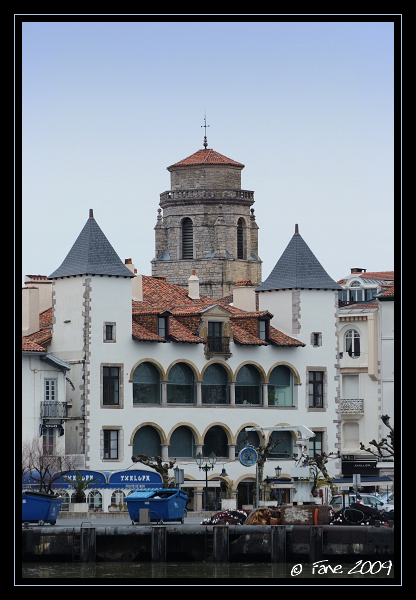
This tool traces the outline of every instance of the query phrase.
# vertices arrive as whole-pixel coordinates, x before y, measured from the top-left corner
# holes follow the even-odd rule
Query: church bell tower
[[[160,203],[155,231],[155,257],[152,261],[152,275],[166,277],[167,282],[187,288],[189,277],[194,270],[199,279],[201,294],[217,299],[230,294],[236,281],[250,280],[253,285],[261,284],[261,261],[258,254],[258,228],[254,215],[254,192],[241,189],[241,171],[245,166],[209,148],[205,134],[204,148],[167,168],[171,175],[171,189],[160,194]]]

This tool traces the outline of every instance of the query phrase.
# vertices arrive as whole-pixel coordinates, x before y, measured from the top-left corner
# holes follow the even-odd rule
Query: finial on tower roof
[[[206,133],[206,128],[210,126],[208,125],[206,125],[206,115],[204,117],[204,122],[205,124],[202,126],[200,126],[205,128],[205,133],[203,145],[206,150],[208,145]]]

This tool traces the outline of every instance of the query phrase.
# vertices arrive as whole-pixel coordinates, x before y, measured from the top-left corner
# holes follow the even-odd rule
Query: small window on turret
[[[116,339],[116,323],[114,322],[105,322],[103,326],[103,342],[106,343],[115,343]]]
[[[311,345],[315,347],[318,347],[322,345],[322,333],[318,332],[313,332],[311,335]]]

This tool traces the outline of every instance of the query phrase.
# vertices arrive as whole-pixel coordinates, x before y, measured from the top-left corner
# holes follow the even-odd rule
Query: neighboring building
[[[71,367],[71,406],[65,430],[67,452],[85,454],[85,468],[98,472],[122,470],[132,466],[131,456],[145,453],[152,457],[158,454],[165,460],[176,458],[178,467],[184,470],[186,488],[192,496],[192,508],[201,509],[205,478],[195,459],[200,451],[206,458],[213,450],[217,457],[216,466],[209,473],[209,507],[219,507],[219,496],[227,491],[238,499],[238,506],[251,504],[256,475],[255,468],[247,468],[238,462],[238,454],[248,440],[257,446],[257,433],[244,433],[245,427],[267,427],[279,425],[305,425],[317,434],[310,442],[309,454],[336,451],[339,445],[339,406],[335,295],[339,286],[329,278],[297,232],[287,249],[298,245],[297,260],[284,268],[294,270],[295,283],[290,291],[277,286],[259,286],[260,310],[256,310],[255,285],[248,278],[233,285],[233,306],[225,300],[214,300],[202,294],[198,274],[188,274],[187,287],[170,284],[161,276],[151,277],[136,274],[131,258],[122,263],[90,212],[90,217],[61,266],[48,277],[53,283],[52,329],[42,333],[48,352]],[[281,477],[290,477],[295,438],[293,432],[278,434],[283,441],[274,450],[265,466],[264,476],[274,477],[274,466],[282,467]],[[303,289],[302,273],[311,271],[312,256],[313,269],[320,277]],[[293,498],[292,485],[286,482],[282,486],[285,502]],[[340,471],[336,463],[330,463],[329,470],[334,476]],[[41,333],[37,331],[27,336],[28,341]],[[293,315],[287,321],[281,321],[281,315]],[[99,506],[98,489],[93,505]]]
[[[381,415],[387,414],[393,418],[394,414],[394,375],[393,356],[394,334],[394,272],[368,272],[364,269],[351,269],[351,274],[339,282],[343,290],[339,294],[339,320],[342,434],[342,471],[344,475],[352,475],[352,470],[365,476],[393,475],[394,465],[391,461],[378,461],[370,454],[360,450],[360,442],[367,448],[371,440],[379,440],[388,433],[380,419]]]
[[[43,452],[47,455],[53,455],[57,454],[58,439],[65,434],[64,424],[68,415],[68,406],[66,384],[66,375],[70,369],[69,365],[46,351],[47,350],[32,340],[22,337],[22,439],[23,443],[30,442],[35,438],[42,437]],[[63,439],[60,450],[61,454],[65,454],[65,444]]]
[[[199,277],[201,293],[213,299],[228,295],[237,281],[250,280],[255,286],[261,282],[261,261],[258,254],[258,227],[253,213],[254,192],[241,189],[241,173],[244,165],[207,148],[205,140],[204,148],[167,168],[171,175],[171,189],[160,194],[160,207],[155,228],[155,257],[152,261],[152,276],[165,276],[167,281],[187,288],[189,275],[195,270]]]

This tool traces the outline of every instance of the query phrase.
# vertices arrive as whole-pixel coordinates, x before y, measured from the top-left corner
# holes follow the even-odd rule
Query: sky
[[[265,280],[290,241],[298,223],[301,236],[334,281],[349,275],[351,267],[383,272],[394,269],[394,16],[376,17],[367,21],[336,15],[333,21],[293,17],[293,21],[279,21],[279,15],[247,16],[228,21],[213,16],[211,20],[155,16],[153,21],[141,16],[115,15],[121,22],[96,15],[93,23],[56,15],[56,19],[22,23],[21,101],[22,153],[22,286],[25,275],[49,275],[60,266],[88,219],[91,207],[96,221],[121,259],[131,258],[139,273],[150,275],[155,251],[154,229],[161,193],[170,189],[170,174],[166,168],[203,148],[204,118],[206,114],[208,147],[246,166],[242,172],[242,189],[254,191],[256,221],[259,227],[259,253]]]

